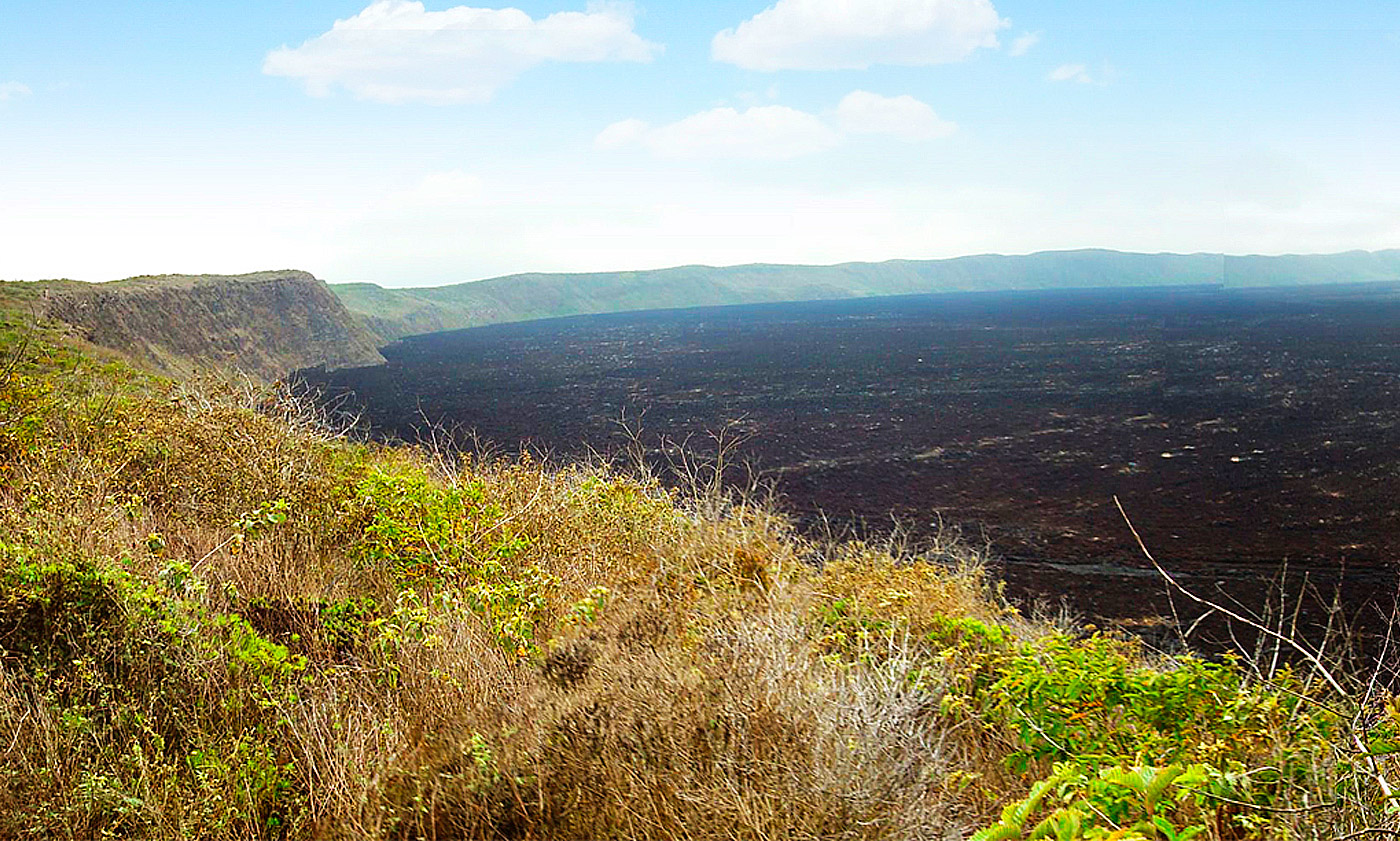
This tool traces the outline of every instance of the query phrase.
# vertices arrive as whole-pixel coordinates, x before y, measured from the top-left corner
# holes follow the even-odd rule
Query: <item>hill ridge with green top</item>
[[[64,323],[91,344],[120,352],[135,362],[166,374],[187,375],[206,370],[236,370],[271,381],[297,370],[317,366],[332,368],[379,364],[378,340],[319,279],[301,270],[279,270],[237,275],[155,275],[94,284],[56,279],[25,284],[4,284],[0,304]]]
[[[724,267],[696,265],[636,271],[573,273],[525,273],[442,286],[390,289],[370,283],[341,283],[329,285],[346,307],[386,341],[409,335],[497,323],[564,316],[668,308],[930,293],[1194,285],[1211,285],[1223,288],[1400,281],[1400,250],[1358,251],[1322,255],[1234,256],[1215,253],[1132,253],[1096,248],[1017,255],[978,255],[938,260],[897,260],[817,266],[758,263]]]

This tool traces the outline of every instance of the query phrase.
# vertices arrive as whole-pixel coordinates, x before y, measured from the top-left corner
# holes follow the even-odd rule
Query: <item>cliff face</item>
[[[351,314],[322,281],[302,271],[276,271],[234,276],[156,276],[99,284],[62,283],[45,287],[42,292],[44,316],[72,324],[91,343],[121,351],[139,362],[169,374],[182,375],[209,368],[239,369],[266,379],[277,379],[296,369],[317,366],[336,368],[383,363],[374,336]]]

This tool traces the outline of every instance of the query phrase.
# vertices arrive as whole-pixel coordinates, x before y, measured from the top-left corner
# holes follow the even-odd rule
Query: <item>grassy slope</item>
[[[580,314],[661,308],[937,292],[1205,284],[1241,286],[1400,280],[1400,251],[1281,257],[1226,257],[1222,255],[1130,254],[1099,249],[1014,256],[986,255],[934,261],[896,261],[825,266],[751,265],[720,268],[693,266],[647,271],[577,274],[525,274],[441,287],[389,290],[368,283],[331,286],[351,311],[363,316],[385,338],[491,323]]]
[[[1397,828],[1366,762],[1345,746],[1353,734],[1379,753],[1395,742],[1396,711],[1363,703],[1363,697],[1324,692],[1310,676],[1146,655],[1137,643],[1030,622],[1003,604],[968,550],[951,544],[915,556],[890,547],[804,541],[769,509],[700,486],[683,495],[611,466],[454,461],[421,450],[380,448],[337,438],[286,396],[162,380],[67,350],[56,337],[8,323],[0,332],[0,837],[297,838],[964,838],[1024,838],[1042,821],[1064,839],[1195,837],[1205,839],[1332,838],[1369,827]]]

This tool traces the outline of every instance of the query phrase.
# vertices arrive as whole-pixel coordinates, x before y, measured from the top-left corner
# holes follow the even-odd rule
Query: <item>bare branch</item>
[[[1226,616],[1270,636],[1299,653],[1338,695],[1345,697],[1347,693],[1319,655],[1293,637],[1278,632],[1256,621],[1201,597],[1178,582],[1153,556],[1131,521],[1116,494],[1113,500],[1138,545],[1145,556],[1170,587],[1192,601],[1207,608],[1213,609]],[[1358,752],[1366,757],[1369,768],[1387,801],[1394,805],[1395,799],[1391,786],[1380,770],[1375,758],[1367,749],[1359,734],[1353,729],[1350,734],[1350,738]]]

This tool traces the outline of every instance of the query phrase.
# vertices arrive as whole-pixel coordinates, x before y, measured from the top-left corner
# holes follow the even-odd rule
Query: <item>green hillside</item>
[[[1014,256],[984,255],[941,260],[842,264],[833,266],[751,265],[724,267],[689,266],[647,271],[570,274],[524,274],[445,286],[390,290],[367,283],[330,285],[346,306],[385,338],[486,324],[573,315],[664,308],[942,292],[1212,284],[1237,287],[1400,280],[1400,250],[1274,257],[1207,254],[1139,254],[1100,250],[1082,250]]]

